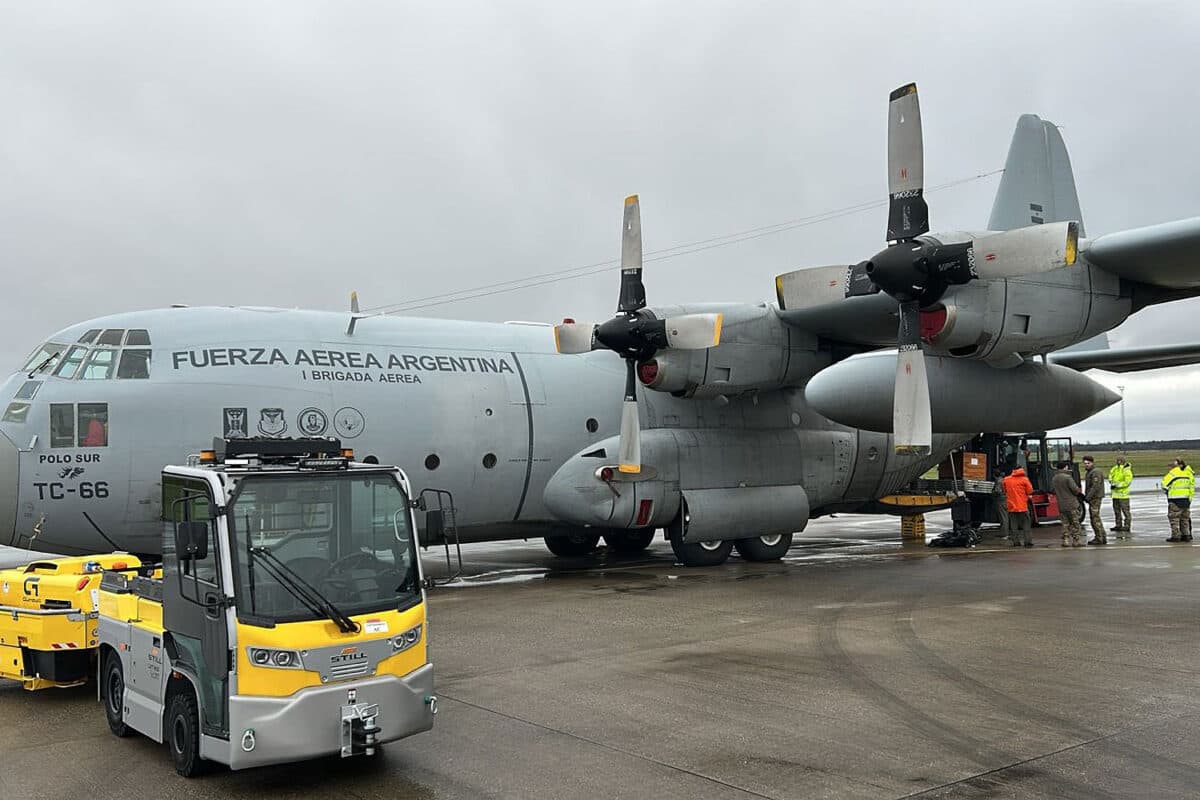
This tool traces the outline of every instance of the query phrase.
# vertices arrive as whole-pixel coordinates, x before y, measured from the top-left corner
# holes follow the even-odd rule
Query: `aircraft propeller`
[[[671,349],[693,350],[710,348],[719,344],[722,318],[720,313],[690,314],[659,320],[645,309],[645,288],[642,281],[643,262],[639,203],[636,195],[626,197],[623,216],[620,290],[616,316],[601,324],[566,322],[554,327],[556,350],[562,354],[574,354],[603,349],[611,350],[625,359],[627,368],[619,441],[619,472],[633,475],[642,472],[640,453],[640,424],[636,395],[637,367],[662,350]]]
[[[893,430],[897,452],[929,454],[932,442],[932,423],[920,323],[920,310],[936,302],[950,285],[962,285],[972,280],[1005,278],[1039,273],[1075,264],[1079,229],[1076,222],[1053,223],[976,236],[966,241],[943,242],[925,235],[929,230],[928,208],[923,195],[923,147],[920,111],[916,85],[912,82],[893,91],[889,99],[888,130],[888,176],[889,210],[886,237],[888,247],[857,265],[839,265],[800,270],[780,276],[777,282],[781,305],[789,295],[788,309],[821,305],[851,297],[883,292],[898,302],[897,362],[893,406]]]

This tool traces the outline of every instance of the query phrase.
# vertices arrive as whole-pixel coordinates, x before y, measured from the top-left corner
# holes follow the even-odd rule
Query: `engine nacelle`
[[[665,350],[639,365],[638,378],[649,389],[691,397],[733,396],[747,392],[773,389],[784,385],[798,383],[815,368],[816,337],[781,322],[776,308],[768,306],[706,304],[651,309],[657,318],[697,313],[722,313],[723,319],[719,345],[706,350]]]
[[[1001,369],[976,361],[964,361],[934,357],[925,359],[934,433],[1042,430],[1072,425],[1119,401],[1120,396],[1071,368],[1027,362],[1011,369]],[[805,389],[805,399],[818,413],[841,424],[873,431],[891,432],[896,362],[895,351],[853,357],[827,368],[812,378]]]

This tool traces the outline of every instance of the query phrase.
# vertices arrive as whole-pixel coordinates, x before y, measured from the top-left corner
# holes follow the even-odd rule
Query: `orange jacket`
[[[1006,497],[1007,510],[1011,512],[1024,512],[1028,510],[1028,499],[1033,493],[1033,486],[1026,476],[1024,469],[1016,467],[1010,475],[1003,480],[1003,486]]]

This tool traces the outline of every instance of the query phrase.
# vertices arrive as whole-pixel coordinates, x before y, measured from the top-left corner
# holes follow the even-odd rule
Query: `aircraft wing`
[[[1047,359],[1052,363],[1078,370],[1098,369],[1111,372],[1132,372],[1187,365],[1200,364],[1200,343],[1169,345],[1116,349],[1081,351],[1062,351],[1050,354]]]
[[[793,309],[781,309],[779,316],[787,323],[826,339],[840,343],[869,347],[895,347],[898,316],[897,302],[886,294],[879,293],[835,300],[822,304]]]
[[[1107,234],[1083,244],[1083,253],[1088,262],[1108,272],[1129,280],[1170,289],[1189,289],[1200,288],[1200,217],[1187,219]]]

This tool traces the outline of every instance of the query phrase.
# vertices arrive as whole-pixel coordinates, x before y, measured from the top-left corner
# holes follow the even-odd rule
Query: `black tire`
[[[724,563],[729,557],[733,548],[733,540],[728,540],[686,543],[682,540],[690,518],[688,512],[686,500],[681,502],[680,512],[667,528],[668,537],[677,561],[688,567],[700,567],[717,566]]]
[[[599,534],[574,533],[564,536],[548,536],[544,538],[547,548],[555,555],[561,557],[577,557],[586,556],[596,549],[600,538]]]
[[[123,722],[123,696],[124,690],[123,667],[119,657],[116,653],[108,652],[105,657],[101,677],[101,691],[103,696],[106,720],[109,728],[113,735],[123,738],[129,736],[132,732],[127,724]]]
[[[173,694],[169,703],[164,733],[176,772],[181,776],[190,778],[198,775],[203,771],[204,763],[200,756],[200,733],[198,707],[195,696],[189,686]]]
[[[748,561],[761,562],[776,561],[783,557],[791,547],[793,539],[793,533],[786,533],[735,540],[734,545],[741,557]]]
[[[640,530],[615,531],[603,534],[607,547],[615,553],[623,555],[636,555],[648,548],[653,541],[655,533],[654,529]]]

